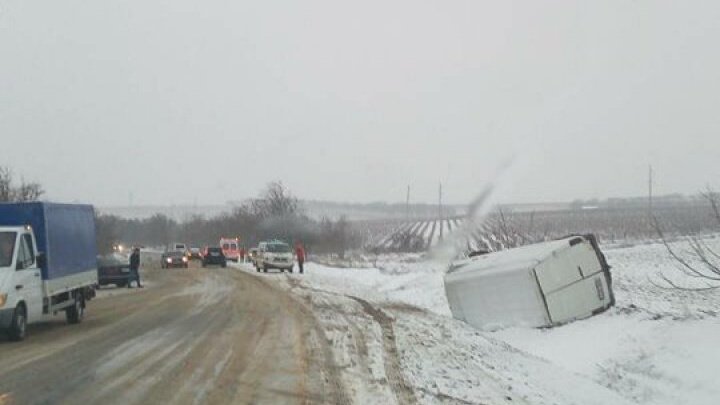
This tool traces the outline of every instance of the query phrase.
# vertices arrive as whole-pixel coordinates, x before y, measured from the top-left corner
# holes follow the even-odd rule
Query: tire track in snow
[[[373,306],[369,302],[357,297],[348,295],[346,297],[355,301],[360,304],[364,312],[374,319],[381,327],[383,334],[383,345],[385,349],[385,367],[386,375],[399,404],[416,404],[417,400],[413,389],[405,379],[400,362],[395,336],[392,323],[392,319],[381,310]]]

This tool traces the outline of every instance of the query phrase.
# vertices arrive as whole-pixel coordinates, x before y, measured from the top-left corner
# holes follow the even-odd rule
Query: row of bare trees
[[[97,221],[98,246],[102,253],[109,252],[114,244],[120,242],[150,246],[164,246],[174,241],[189,243],[194,246],[217,245],[221,237],[239,237],[241,245],[247,248],[255,246],[261,241],[272,239],[284,240],[289,243],[302,242],[308,250],[314,253],[332,253],[343,255],[345,251],[359,245],[359,240],[351,231],[349,222],[343,217],[336,219],[324,218],[317,220],[308,217],[300,207],[298,199],[280,182],[274,182],[269,184],[259,197],[246,202],[230,212],[210,218],[197,216],[183,222],[178,222],[160,213],[145,219],[126,219],[108,215],[99,215]]]
[[[24,178],[21,178],[19,184],[16,184],[12,170],[4,166],[0,166],[0,202],[18,202],[37,201],[44,193],[44,191],[40,184],[35,182],[26,182]]]

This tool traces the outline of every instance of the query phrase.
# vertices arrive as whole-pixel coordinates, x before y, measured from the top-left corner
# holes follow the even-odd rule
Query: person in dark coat
[[[299,273],[303,273],[304,271],[304,263],[306,258],[306,254],[305,250],[300,242],[297,242],[295,248],[295,253],[299,268]]]
[[[133,280],[134,279],[138,288],[143,288],[140,279],[139,271],[140,263],[140,252],[139,248],[134,248],[132,253],[130,256],[130,277],[131,277],[128,281],[127,287],[130,288]]]

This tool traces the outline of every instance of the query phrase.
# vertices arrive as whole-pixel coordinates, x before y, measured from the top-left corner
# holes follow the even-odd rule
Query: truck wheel
[[[265,273],[267,273],[268,269],[264,264],[262,267],[262,271]]]
[[[74,304],[66,309],[66,319],[69,324],[77,324],[81,322],[83,318],[84,314],[84,300],[82,294],[76,294]]]
[[[13,316],[10,327],[8,331],[9,339],[13,341],[21,341],[25,339],[26,333],[27,320],[25,307],[23,305],[19,305],[15,310]]]

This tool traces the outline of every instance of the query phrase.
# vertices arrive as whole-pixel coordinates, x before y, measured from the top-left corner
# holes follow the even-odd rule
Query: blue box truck
[[[94,287],[97,283],[97,255],[94,208],[89,205],[30,202],[26,203],[0,203],[0,331],[6,332],[12,340],[24,340],[27,324],[41,321],[60,312],[64,312],[68,322],[72,324],[81,322],[87,301],[95,297]]]

